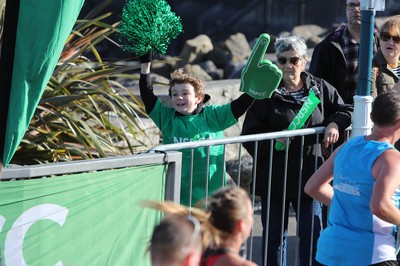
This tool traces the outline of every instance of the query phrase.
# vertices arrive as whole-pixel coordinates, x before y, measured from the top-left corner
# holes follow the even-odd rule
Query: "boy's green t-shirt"
[[[165,106],[158,100],[153,110],[149,115],[158,127],[162,134],[163,144],[179,143],[199,140],[223,138],[223,130],[238,122],[232,113],[230,104],[206,106],[201,112],[195,115],[184,116],[177,114],[173,108]],[[220,145],[210,147],[209,170],[209,174],[206,178],[207,162],[207,147],[194,149],[192,192],[192,200],[191,204],[193,205],[224,185],[225,181],[224,146]],[[190,182],[191,152],[189,148],[182,151],[181,195],[181,204],[189,205],[190,201]],[[206,195],[207,181],[208,183],[208,194]]]

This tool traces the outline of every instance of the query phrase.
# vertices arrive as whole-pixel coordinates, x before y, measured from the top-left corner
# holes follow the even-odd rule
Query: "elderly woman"
[[[316,214],[321,212],[321,204],[314,204],[313,199],[306,195],[303,190],[305,184],[316,168],[315,161],[319,166],[323,159],[321,155],[321,144],[316,144],[317,140],[315,136],[306,136],[304,140],[304,147],[300,137],[290,140],[288,166],[285,170],[285,150],[281,151],[274,149],[270,159],[270,149],[271,141],[264,141],[259,143],[258,148],[256,176],[256,194],[260,196],[262,200],[263,245],[268,241],[267,266],[285,265],[286,257],[286,238],[287,234],[289,205],[292,204],[295,211],[299,230],[300,246],[299,254],[300,265],[309,265],[310,259],[315,266],[315,249],[321,226],[321,221],[319,215],[313,215],[313,207]],[[313,76],[305,71],[307,60],[307,48],[304,40],[297,36],[279,37],[275,43],[275,51],[277,58],[277,64],[284,74],[280,85],[270,98],[255,102],[247,112],[243,126],[242,135],[279,131],[287,129],[289,125],[307,99],[311,90],[315,91],[320,102],[306,121],[303,127],[307,128],[311,127],[326,126],[322,142],[326,147],[336,142],[339,137],[339,130],[343,130],[351,124],[353,106],[345,104],[334,87],[324,80]],[[254,155],[254,143],[246,143],[245,147],[253,157]],[[282,224],[284,229],[283,242],[281,247],[281,232]],[[272,170],[271,180],[268,180],[271,162]],[[285,173],[287,173],[286,192],[284,183]],[[266,223],[269,216],[269,228]],[[313,250],[311,259],[310,254],[311,247]],[[280,263],[282,246],[282,263]]]

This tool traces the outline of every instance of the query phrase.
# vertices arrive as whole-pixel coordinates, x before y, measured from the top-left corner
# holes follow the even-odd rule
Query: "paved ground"
[[[251,260],[261,266],[262,265],[261,250],[262,250],[261,246],[262,230],[260,212],[256,212],[254,215],[253,238],[252,255]],[[295,216],[294,212],[291,211],[289,221],[289,231],[287,251],[287,266],[295,266],[296,264],[295,256],[296,250],[297,239],[296,234],[296,223]],[[248,249],[252,248],[250,242],[248,245]]]

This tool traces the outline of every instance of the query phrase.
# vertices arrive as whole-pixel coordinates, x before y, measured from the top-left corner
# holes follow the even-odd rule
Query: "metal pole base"
[[[363,96],[355,95],[354,98],[354,106],[353,121],[352,128],[351,137],[359,136],[363,135],[367,135],[371,133],[372,126],[372,122],[370,118],[370,113],[372,109],[372,105],[373,97],[371,96]]]

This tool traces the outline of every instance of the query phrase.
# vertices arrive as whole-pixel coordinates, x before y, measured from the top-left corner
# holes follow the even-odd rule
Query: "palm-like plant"
[[[140,67],[139,63],[129,66],[115,62],[104,62],[96,49],[96,45],[108,39],[110,35],[117,31],[117,24],[110,25],[101,21],[112,14],[108,13],[93,19],[78,20],[74,29],[66,43],[58,64],[48,84],[25,136],[14,156],[11,163],[24,164],[33,164],[95,158],[113,155],[120,155],[131,154],[148,148],[143,141],[147,136],[141,125],[141,117],[147,117],[142,102],[127,88],[116,80],[120,78],[137,80],[139,76],[132,74],[124,74],[129,70],[134,70]],[[96,57],[94,62],[84,57],[89,51]]]

